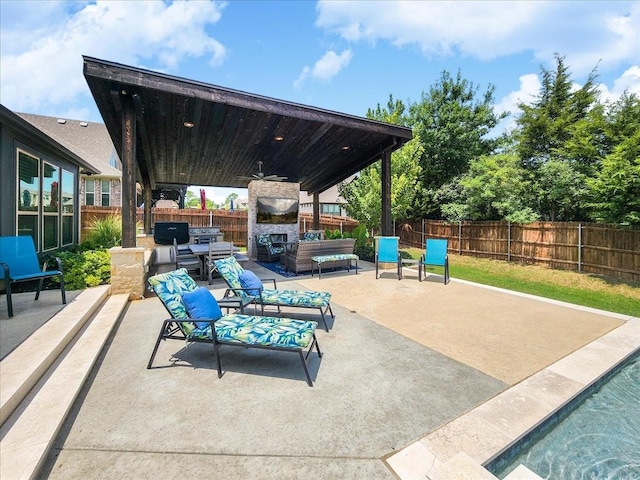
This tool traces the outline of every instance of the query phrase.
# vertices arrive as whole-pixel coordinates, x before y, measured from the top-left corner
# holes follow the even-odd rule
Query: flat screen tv
[[[298,222],[299,204],[298,200],[294,199],[259,197],[257,200],[257,223],[268,224],[294,224]]]

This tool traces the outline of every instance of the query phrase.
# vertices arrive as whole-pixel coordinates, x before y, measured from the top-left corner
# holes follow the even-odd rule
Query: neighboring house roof
[[[34,142],[41,142],[49,147],[54,149],[70,159],[82,169],[88,173],[97,174],[97,169],[83,158],[77,152],[61,142],[56,138],[29,122],[4,106],[0,104],[0,123],[4,123],[29,135],[33,138]]]
[[[90,122],[22,113],[16,114],[86,161],[98,172],[98,176],[118,178],[123,177],[120,169],[112,167],[109,163],[111,156],[114,154],[117,166],[121,165],[110,137],[105,125],[101,123]]]
[[[339,185],[335,185],[324,191],[319,194],[319,202],[322,204],[340,204],[344,205],[348,203],[339,193]],[[313,203],[313,195],[309,195],[306,191],[300,191],[300,202],[303,204]],[[340,183],[348,183],[354,179],[356,175],[352,175]]]

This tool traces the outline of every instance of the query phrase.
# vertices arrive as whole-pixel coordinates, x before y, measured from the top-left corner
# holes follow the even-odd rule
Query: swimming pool
[[[556,480],[571,479],[610,479],[623,480],[640,479],[640,356],[637,351],[630,359],[549,419],[542,427],[519,442],[486,467],[501,480],[521,463],[543,478]]]

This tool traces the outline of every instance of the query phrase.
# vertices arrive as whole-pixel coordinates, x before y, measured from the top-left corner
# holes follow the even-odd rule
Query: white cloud
[[[613,82],[613,86],[610,90],[606,84],[599,84],[598,89],[600,93],[600,97],[602,101],[612,102],[617,100],[625,91],[640,96],[640,66],[633,66],[625,71],[622,75]]]
[[[531,104],[538,96],[542,87],[542,84],[537,74],[527,74],[519,77],[520,86],[518,90],[510,93],[495,104],[494,111],[499,115],[505,112],[509,112],[509,116],[504,119],[498,124],[494,130],[494,136],[498,135],[502,132],[512,130],[516,125],[516,116],[519,111],[518,105],[522,103]]]
[[[640,2],[572,1],[430,1],[426,2],[404,1],[349,1],[319,0],[317,26],[336,33],[351,42],[386,40],[397,46],[418,45],[426,56],[460,54],[487,60],[530,51],[537,60],[552,64],[555,51],[567,57],[567,63],[577,75],[587,73],[600,62],[600,68],[607,69],[630,63],[636,63],[640,55]]]
[[[323,81],[328,81],[334,77],[344,68],[350,63],[353,55],[351,50],[348,49],[339,54],[332,50],[328,51],[325,55],[316,62],[313,67],[305,66],[298,78],[294,81],[294,85],[297,89],[310,76],[315,79]]]
[[[212,1],[166,3],[162,2],[98,1],[94,3],[54,2],[29,2],[14,11],[3,11],[3,16],[13,14],[29,17],[34,11],[36,19],[43,16],[36,13],[40,9],[49,9],[56,22],[43,22],[39,25],[52,25],[33,32],[38,22],[14,22],[12,18],[4,18],[0,64],[0,101],[11,110],[22,112],[36,111],[40,114],[68,115],[63,110],[66,104],[76,103],[80,97],[91,98],[82,71],[82,54],[130,65],[153,64],[156,70],[175,70],[183,59],[206,57],[211,65],[218,65],[225,57],[225,47],[207,34],[206,27],[219,21],[224,4]],[[29,38],[30,42],[15,42],[21,38]],[[74,10],[61,11],[63,6]],[[13,40],[8,46],[6,39]]]

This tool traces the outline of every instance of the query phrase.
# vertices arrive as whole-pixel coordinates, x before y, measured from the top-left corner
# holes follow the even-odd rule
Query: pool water
[[[640,480],[640,356],[636,353],[634,357],[623,365],[614,375],[568,408],[560,411],[541,429],[542,433],[530,435],[504,455],[486,467],[501,480],[519,465],[523,464],[544,479],[557,480],[581,479]]]

